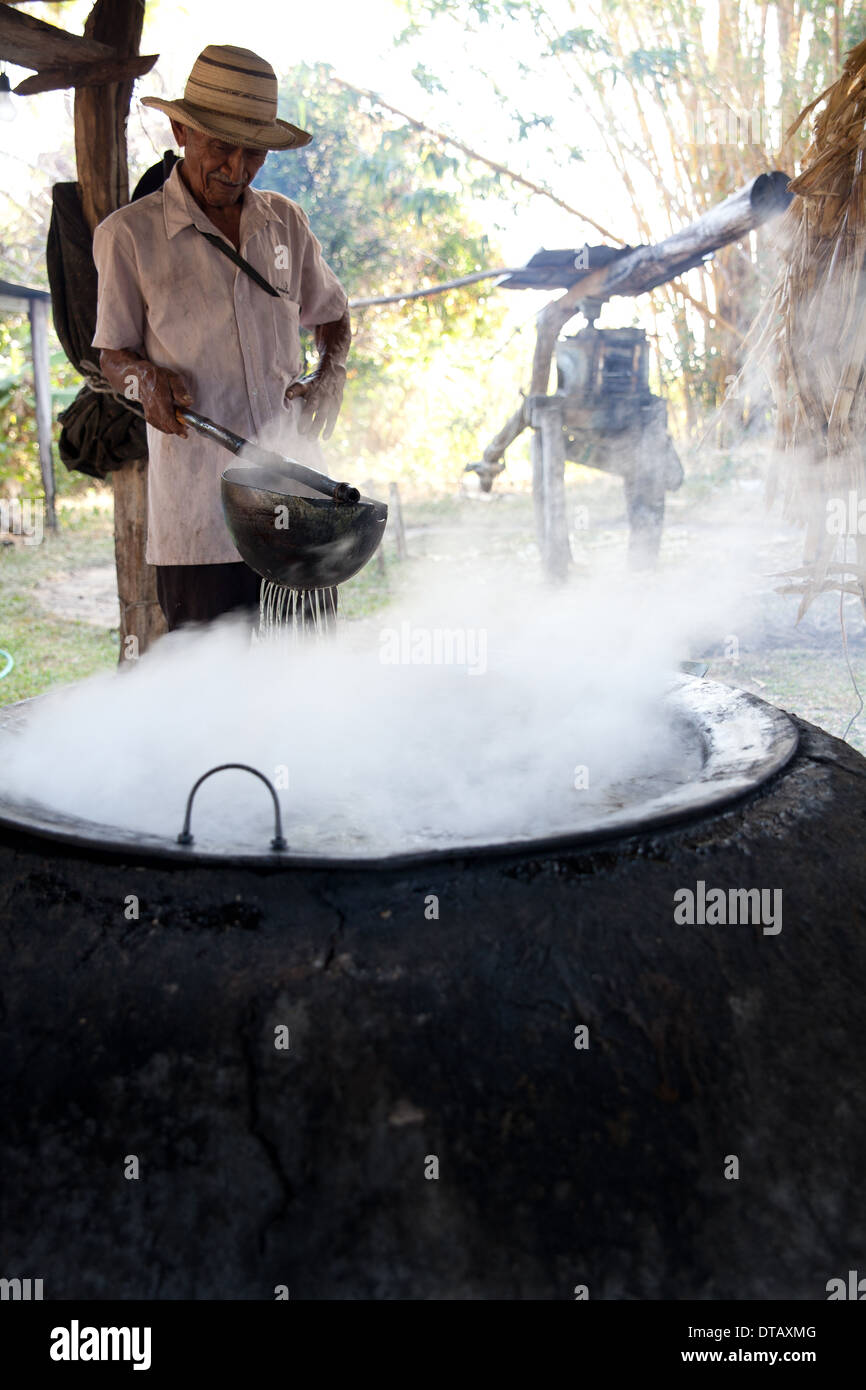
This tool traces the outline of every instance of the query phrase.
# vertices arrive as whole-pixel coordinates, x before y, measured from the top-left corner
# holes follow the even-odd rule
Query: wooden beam
[[[500,462],[506,450],[514,441],[529,423],[524,399],[519,407],[484,450],[483,457],[484,462],[491,463]]]
[[[143,654],[154,640],[167,630],[157,598],[155,569],[145,562],[147,459],[139,459],[113,471],[115,552],[120,613],[120,661]],[[84,214],[91,230],[109,214],[129,201],[126,125],[133,82],[128,79],[120,82],[76,89],[74,105],[76,157]],[[145,4],[125,0],[97,0],[85,24],[85,36],[109,44],[114,54],[130,59],[138,53]]]
[[[21,81],[13,91],[19,96],[28,96],[47,91],[102,85],[113,82],[125,82],[142,76],[152,69],[159,55],[147,55],[133,58],[113,58],[84,63],[79,63],[41,69],[38,73]]]
[[[36,411],[38,450],[46,504],[47,521],[50,528],[56,529],[54,469],[52,447],[52,411],[48,333],[48,303],[42,299],[32,299],[29,303],[29,311]]]
[[[113,56],[111,47],[88,37],[77,36],[4,5],[0,6],[0,59],[28,68],[39,69],[60,65],[67,61],[91,61]]]
[[[526,404],[527,417],[535,433],[536,447],[540,446],[540,458],[533,456],[534,473],[540,462],[541,484],[537,498],[536,521],[540,522],[538,536],[544,574],[547,579],[558,583],[566,580],[572,559],[569,544],[566,499],[564,478],[565,448],[562,400],[555,397],[529,397]]]
[[[709,210],[695,222],[654,245],[639,247],[610,264],[603,288],[605,296],[642,294],[673,278],[684,269],[683,262],[698,262],[724,246],[743,239],[758,226],[783,212],[794,198],[786,189],[791,177],[779,171],[758,176],[719,204]]]
[[[639,247],[579,278],[564,295],[546,306],[537,317],[537,334],[533,360],[530,398],[524,402],[484,450],[484,461],[497,462],[527,424],[532,424],[533,493],[537,531],[545,574],[554,581],[564,578],[570,558],[564,500],[564,455],[560,424],[542,408],[548,392],[554,347],[563,327],[589,301],[596,301],[593,309],[615,295],[636,296],[673,279],[717,249],[747,235],[752,229],[782,212],[793,198],[787,191],[789,176],[779,171],[756,178],[687,227],[654,245]],[[709,316],[709,311],[692,300],[696,307]],[[687,298],[692,298],[681,286],[676,288]]]

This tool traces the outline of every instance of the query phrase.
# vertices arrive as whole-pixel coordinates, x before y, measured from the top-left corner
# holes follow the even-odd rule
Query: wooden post
[[[126,124],[133,85],[132,80],[76,89],[74,111],[76,157],[84,214],[92,229],[110,213],[129,201],[129,190],[126,136]],[[120,0],[96,0],[85,24],[85,36],[108,45],[119,57],[137,55],[143,23],[144,4]]]
[[[399,490],[396,482],[391,482],[389,489],[389,520],[393,523],[396,545],[397,557],[400,561],[407,559],[407,550]]]
[[[115,552],[120,613],[120,660],[143,654],[151,643],[167,629],[157,598],[155,569],[145,562],[147,460],[134,460],[113,472]],[[133,83],[125,81],[76,89],[74,107],[76,160],[84,214],[92,231],[109,214],[129,201],[126,125]],[[112,49],[121,59],[138,54],[144,11],[144,0],[96,0],[85,24],[85,36]]]
[[[542,435],[539,429],[532,429],[530,449],[532,469],[532,490],[535,531],[540,554],[543,562],[545,553],[544,456]]]
[[[554,396],[529,397],[527,403],[530,423],[537,434],[533,442],[533,460],[535,465],[536,451],[540,445],[543,492],[540,501],[540,510],[542,521],[542,562],[545,576],[554,583],[566,580],[571,560],[569,541],[564,477],[565,463],[565,440],[562,417],[562,400]]]
[[[375,498],[378,493],[378,486],[372,478],[368,477],[362,482],[361,487],[362,497],[367,498]],[[386,574],[386,565],[384,553],[384,545],[380,544],[377,548],[375,559],[377,572],[383,578]]]
[[[641,423],[633,442],[633,452],[623,477],[628,520],[630,529],[628,557],[629,567],[633,570],[652,569],[657,563],[663,531],[666,486],[671,444],[667,431],[667,415],[665,403],[657,399],[641,410]]]
[[[45,498],[47,525],[56,530],[55,497],[55,485],[51,435],[52,413],[48,335],[48,300],[40,298],[31,298],[28,305],[35,394],[38,448]]]

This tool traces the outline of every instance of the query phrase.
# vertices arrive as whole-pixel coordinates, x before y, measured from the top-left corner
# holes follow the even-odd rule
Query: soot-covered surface
[[[801,747],[787,769],[743,804],[690,825],[590,847],[364,868],[289,867],[274,873],[236,864],[172,863],[51,846],[24,832],[0,830],[0,892],[3,916],[0,1102],[4,1275],[43,1277],[46,1298],[271,1298],[280,1284],[295,1298],[571,1298],[582,1283],[592,1298],[824,1298],[827,1281],[862,1263],[866,1226],[861,1194],[866,1141],[864,1038],[866,761],[841,742],[800,723]],[[674,920],[678,892],[698,885],[768,890],[775,923],[692,925]],[[130,1155],[139,1159],[139,1178],[123,1177]],[[278,1027],[288,1028],[289,1048],[275,1048]]]

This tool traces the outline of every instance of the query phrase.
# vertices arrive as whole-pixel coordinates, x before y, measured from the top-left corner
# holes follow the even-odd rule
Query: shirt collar
[[[219,232],[198,205],[180,176],[180,160],[173,167],[163,187],[163,205],[166,235],[169,240],[185,227],[192,225],[207,233]],[[272,215],[268,199],[250,185],[244,190],[240,229],[242,244],[269,221]]]

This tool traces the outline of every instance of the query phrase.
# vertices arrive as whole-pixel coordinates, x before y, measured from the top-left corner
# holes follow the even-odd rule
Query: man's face
[[[176,142],[185,150],[183,167],[189,187],[199,202],[216,209],[228,208],[239,201],[246,187],[260,170],[266,159],[266,152],[232,145],[184,126],[172,119],[171,123]]]

